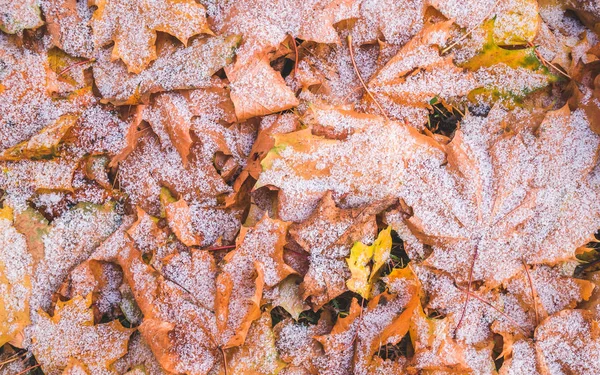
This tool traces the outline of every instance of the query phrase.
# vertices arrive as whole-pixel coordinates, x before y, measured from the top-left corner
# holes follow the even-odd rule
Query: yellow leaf
[[[392,244],[391,231],[391,227],[380,232],[377,238],[372,245],[366,245],[360,242],[356,242],[351,250],[350,257],[346,259],[352,275],[351,279],[347,280],[347,287],[351,290],[358,293],[364,298],[369,298],[373,284],[376,280],[381,267],[388,260]],[[370,264],[373,263],[372,270]]]

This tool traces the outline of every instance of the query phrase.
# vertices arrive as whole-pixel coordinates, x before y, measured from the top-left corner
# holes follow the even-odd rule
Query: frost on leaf
[[[226,353],[228,374],[244,375],[250,373],[258,375],[265,375],[276,374],[285,366],[284,362],[280,360],[275,346],[275,338],[272,327],[271,317],[269,312],[263,312],[258,320],[254,321],[249,330],[245,341],[243,345],[232,349]]]
[[[289,34],[300,39],[324,43],[334,43],[339,42],[339,37],[333,25],[345,19],[355,17],[358,13],[358,4],[348,0],[311,0],[307,1],[299,0],[281,0],[266,2],[259,0],[241,0],[243,1],[226,2],[218,5],[214,15],[214,28],[222,33],[231,34],[240,34],[244,36],[244,44],[240,52],[245,60],[257,53],[269,52],[270,49],[275,49]]]
[[[241,121],[252,117],[266,115],[282,111],[297,106],[299,102],[290,88],[287,87],[281,75],[270,66],[268,56],[263,55],[255,59],[252,64],[244,64],[236,63],[234,66],[226,68],[227,76],[231,82],[231,99],[234,105],[237,118]]]
[[[345,209],[337,208],[332,198],[331,193],[327,193],[309,218],[300,223],[292,225],[290,229],[290,236],[300,247],[309,254],[309,267],[301,285],[304,299],[309,298],[313,306],[321,306],[347,290],[346,282],[351,276],[346,260],[354,243],[361,241],[367,243],[373,241],[377,232],[375,215],[389,206],[392,202],[384,200],[360,209]]]
[[[143,261],[141,252],[129,241],[119,253],[117,259],[123,270],[125,280],[131,289],[136,302],[143,314],[144,318],[138,329],[150,347],[162,367],[169,372],[179,373],[183,372],[192,375],[207,375],[217,360],[216,327],[214,314],[197,302],[193,295],[174,282],[166,279],[153,268]]]
[[[76,358],[94,374],[114,374],[111,365],[126,353],[128,340],[132,330],[124,328],[118,321],[100,324],[94,324],[93,313],[89,308],[91,304],[91,296],[85,297],[78,296],[67,302],[57,302],[55,312],[52,317],[43,312],[40,313],[40,318],[33,328],[32,338],[33,342],[32,349],[45,374],[58,375],[68,364],[71,357]]]
[[[283,258],[283,247],[285,243],[288,224],[278,220],[274,220],[265,216],[252,228],[243,227],[237,241],[236,248],[225,256],[217,277],[217,293],[215,303],[215,309],[220,335],[220,342],[225,348],[241,345],[244,341],[251,323],[260,316],[260,303],[262,296],[263,287],[273,287],[295,271],[286,264]]]
[[[20,1],[6,0],[2,0],[0,3],[0,7],[3,11],[0,15],[0,30],[10,34],[22,33],[26,29],[34,29],[43,25],[44,23],[41,17],[40,9],[37,1],[33,0],[24,0]]]
[[[352,277],[346,282],[348,289],[358,293],[364,298],[369,298],[371,295],[371,291],[373,284],[376,280],[381,267],[388,261],[392,245],[391,227],[382,231],[371,245],[366,245],[361,242],[355,242],[350,251],[350,255],[347,259],[348,266],[352,275]]]
[[[275,136],[275,145],[262,162],[263,171],[260,176],[255,187],[270,185],[279,188],[279,216],[286,220],[299,221],[305,220],[327,190],[332,191],[334,199],[344,207],[354,207],[396,197],[404,178],[407,166],[417,160],[439,151],[431,139],[420,134],[410,127],[394,122],[388,122],[378,116],[337,109],[326,110],[315,108],[315,123],[324,129],[330,129],[336,133],[344,131],[351,135],[342,140],[330,139],[312,134],[311,128]]]
[[[447,156],[435,162],[431,159],[408,175],[401,196],[414,213],[406,222],[422,241],[432,246],[433,252],[425,263],[452,274],[460,282],[467,282],[471,268],[473,280],[484,280],[494,286],[517,274],[522,268],[522,261],[556,263],[573,257],[575,248],[586,243],[599,225],[599,213],[590,209],[598,198],[598,183],[594,170],[600,138],[590,131],[588,121],[582,111],[571,112],[566,108],[548,113],[540,124],[530,114],[518,111],[510,114],[495,108],[486,119],[470,115],[465,118],[460,129],[447,147]],[[432,191],[427,181],[436,181],[437,188]]]
[[[235,48],[239,43],[240,38],[234,35],[230,36],[209,37],[202,39],[195,39],[186,47],[176,45],[167,41],[162,43],[155,60],[144,70],[138,74],[134,74],[127,71],[127,67],[120,61],[112,61],[109,50],[103,49],[98,52],[97,62],[94,66],[94,74],[95,82],[104,100],[119,104],[136,104],[147,101],[150,94],[165,91],[198,88],[208,86],[211,76],[230,62],[234,55]]]
[[[0,209],[0,336],[0,346],[10,341],[17,346],[21,346],[23,328],[30,324],[29,309],[29,300],[31,293],[31,279],[33,271],[33,260],[28,250],[27,237],[17,231],[13,224],[13,213],[10,207]]]
[[[204,7],[192,0],[161,0],[157,1],[141,0],[130,1],[118,0],[94,0],[90,3],[96,7],[91,23],[93,31],[94,44],[98,47],[103,47],[114,41],[111,55],[112,59],[121,59],[127,66],[128,72],[139,73],[146,68],[151,61],[157,58],[155,44],[157,36],[156,31],[168,33],[178,38],[182,43],[187,44],[188,38],[201,33],[211,33],[207,23]]]
[[[600,371],[600,329],[597,321],[593,319],[590,312],[583,310],[563,310],[542,322],[535,332],[536,352],[543,373],[568,373],[576,375],[592,374]]]

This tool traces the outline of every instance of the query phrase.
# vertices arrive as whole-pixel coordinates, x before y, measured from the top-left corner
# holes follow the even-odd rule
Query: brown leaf
[[[434,250],[432,254],[425,263],[448,272],[460,283],[468,282],[472,269],[472,280],[485,280],[489,287],[493,287],[522,271],[522,262],[555,264],[573,257],[576,248],[586,242],[596,228],[597,213],[589,210],[588,202],[595,200],[598,191],[593,172],[600,140],[589,128],[589,123],[582,111],[571,112],[565,107],[557,111],[548,112],[541,124],[530,114],[517,112],[509,113],[495,108],[485,119],[470,115],[466,116],[461,127],[447,147],[447,157],[440,155],[438,164],[441,168],[416,168],[404,184],[405,190],[404,200],[414,213],[407,221],[414,233]],[[426,181],[437,181],[438,189],[432,190]],[[572,148],[566,144],[578,145]]]
[[[285,366],[284,362],[280,360],[275,346],[275,337],[272,328],[270,312],[266,311],[261,314],[259,319],[254,321],[249,329],[244,345],[230,349],[226,352],[227,362],[227,374],[244,375],[244,374],[267,375],[276,374]],[[225,370],[220,373],[225,375]]]
[[[549,317],[540,324],[535,333],[535,342],[537,357],[543,373],[561,372],[577,375],[589,374],[600,371],[600,362],[596,359],[600,358],[600,352],[598,348],[598,343],[600,339],[600,330],[598,326],[598,322],[593,319],[591,312],[583,310],[564,310],[554,315]]]
[[[251,323],[260,316],[260,303],[262,296],[263,286],[273,287],[295,271],[283,261],[283,247],[285,243],[288,224],[278,220],[273,220],[266,216],[252,228],[243,227],[237,240],[236,249],[226,255],[217,278],[217,294],[215,302],[215,307],[222,345],[227,348],[241,345],[244,341]]]
[[[86,297],[77,296],[68,302],[58,302],[54,313],[52,317],[41,311],[39,319],[33,327],[32,338],[33,342],[32,349],[45,374],[53,375],[60,374],[69,363],[71,357],[76,358],[93,373],[101,373],[108,370],[110,365],[126,353],[128,340],[133,330],[124,328],[118,321],[94,325],[93,313],[89,308],[91,304],[91,296]]]
[[[9,34],[21,34],[26,29],[36,29],[44,24],[38,4],[35,0],[26,0],[24,1],[10,1],[3,4],[3,13],[0,19],[0,30],[1,30]]]
[[[257,116],[267,115],[289,109],[298,105],[299,101],[294,94],[287,86],[281,75],[270,66],[268,56],[264,54],[256,57],[252,64],[241,63],[239,60],[235,65],[225,68],[228,79],[231,81],[231,99],[233,102],[237,119],[241,121]]]
[[[350,135],[344,140],[332,140],[313,135],[309,129],[275,136],[275,146],[261,162],[263,169],[255,187],[272,186],[279,188],[279,201],[278,214],[281,219],[298,222],[307,218],[325,192],[331,189],[333,198],[343,207],[355,207],[397,197],[403,183],[407,167],[421,158],[430,158],[426,155],[439,153],[439,147],[431,139],[420,134],[413,128],[393,122],[387,122],[381,117],[336,109],[315,108],[311,110],[316,114],[321,127],[347,131]]]
[[[157,31],[168,33],[178,38],[182,43],[187,44],[189,38],[200,33],[212,34],[208,27],[204,7],[192,0],[177,1],[173,0],[163,0],[150,3],[142,1],[131,2],[122,0],[93,0],[90,4],[96,6],[91,23],[95,47],[103,47],[114,41],[114,46],[111,55],[113,59],[121,59],[127,66],[128,72],[139,73],[145,69],[152,60],[157,59],[155,45]]]
[[[349,256],[351,246],[358,241],[369,242],[375,239],[377,229],[375,215],[389,206],[392,202],[386,201],[378,202],[360,209],[341,209],[336,206],[332,198],[331,193],[327,193],[309,218],[304,222],[293,225],[290,229],[290,237],[309,254],[309,268],[301,287],[304,299],[310,298],[314,310],[318,309],[327,302],[341,294],[347,290],[346,280],[351,276],[345,258]]]
[[[142,260],[142,255],[133,245],[130,240],[118,254],[118,261],[123,269],[125,279],[133,292],[136,302],[143,313],[144,318],[139,330],[152,350],[158,361],[165,370],[175,373],[187,373],[191,375],[207,374],[217,362],[216,325],[214,314],[209,310],[196,304],[194,297],[176,284],[164,278]]]
[[[121,61],[113,61],[109,51],[105,49],[99,51],[97,59],[93,69],[95,82],[104,100],[112,102],[118,105],[129,104],[137,104],[141,102],[147,102],[150,94],[164,91],[199,88],[209,86],[211,76],[230,62],[234,55],[235,48],[239,43],[240,38],[234,35],[226,37],[220,36],[201,39],[195,39],[186,47],[173,45],[166,41],[164,47],[160,50],[155,61],[139,74],[130,73]]]

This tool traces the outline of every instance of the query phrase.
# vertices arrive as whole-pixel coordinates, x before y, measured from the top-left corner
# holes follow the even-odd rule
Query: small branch
[[[237,246],[235,245],[225,245],[227,246],[223,246],[208,248],[203,250],[210,251],[215,251],[222,250],[233,249]]]
[[[500,314],[509,321],[527,337],[529,336],[527,332],[522,328],[520,326],[516,321],[507,314],[481,297],[475,294],[471,293],[469,293],[465,290],[461,288],[457,288],[468,295],[470,295],[484,304],[498,312]]]
[[[474,267],[476,260],[478,256],[478,242],[475,247],[472,262],[470,267],[468,283],[466,299],[462,311],[461,316],[455,329],[454,334],[456,337],[456,334],[460,328],[466,314],[468,304],[470,299],[473,274]]]
[[[386,120],[390,121],[390,120],[386,114],[382,107],[369,90],[364,82],[355,62],[354,54],[352,44],[352,36],[348,34],[347,40],[351,58],[352,64],[357,75],[362,85],[366,92],[377,106]]]
[[[528,280],[531,292],[531,297],[533,301],[536,322],[536,326],[539,325],[539,316],[537,302],[536,296],[537,294],[534,287],[526,262],[522,259],[522,263]]]
[[[78,62],[67,67],[58,73],[58,76],[61,76],[69,71],[74,68],[78,66],[85,65],[85,64],[95,62],[96,59],[95,58],[91,58],[91,59]]]
[[[222,346],[219,346],[219,349],[223,358],[224,368],[224,375],[228,375],[228,370],[227,359],[225,351]]]
[[[539,52],[533,43],[529,42],[529,46],[534,49],[534,53],[535,53],[537,58],[541,61],[543,65],[547,67],[549,66],[560,73],[562,75],[566,77],[571,80],[573,78],[572,77],[561,69],[560,69],[555,65],[549,61],[544,58]]]
[[[289,34],[290,38],[291,36],[293,47],[294,47],[295,57],[294,74],[294,78],[297,79],[298,73],[298,68],[299,56],[298,49],[296,44],[296,40],[293,35]]]
[[[40,364],[36,364],[36,365],[30,367],[14,375],[21,375],[25,374],[38,367],[40,367]]]
[[[497,0],[490,10],[480,22],[475,26],[470,29],[460,38],[454,42],[449,46],[443,49],[441,52],[442,56],[444,54],[454,47],[468,36],[477,28],[491,15],[493,11],[496,7],[499,4],[500,0]]]

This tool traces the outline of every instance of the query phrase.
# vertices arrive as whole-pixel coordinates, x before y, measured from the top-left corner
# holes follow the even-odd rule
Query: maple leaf
[[[27,140],[47,126],[60,127],[57,123],[61,123],[61,115],[79,115],[87,105],[94,101],[91,90],[85,89],[74,91],[69,95],[54,99],[51,93],[58,88],[58,73],[51,69],[48,51],[38,53],[32,48],[14,45],[6,35],[2,34],[0,38],[0,59],[7,68],[2,71],[0,90],[0,110],[3,114],[0,124],[0,131],[4,136],[0,141],[0,150],[5,150]]]
[[[376,229],[375,215],[392,203],[385,201],[375,203],[362,209],[341,209],[335,206],[331,193],[327,193],[323,198],[310,217],[301,223],[293,225],[290,229],[290,237],[303,249],[310,254],[309,259],[309,268],[301,285],[304,300],[310,297],[313,308],[318,308],[347,290],[346,281],[351,275],[345,258],[350,254],[350,250],[353,244],[358,241],[369,242],[375,238]]]
[[[389,43],[401,45],[404,44],[412,37],[420,31],[423,25],[422,20],[424,18],[425,6],[424,1],[415,1],[411,0],[397,1],[386,1],[367,0],[360,3],[360,16],[354,25],[351,30],[354,40],[357,44],[374,43],[382,39]]]
[[[189,152],[193,142],[190,133],[192,115],[188,109],[183,96],[172,93],[164,93],[156,96],[151,106],[145,108],[144,119],[149,122],[154,131],[159,137],[163,147],[175,147],[181,157],[183,164],[187,165]]]
[[[48,31],[52,39],[53,44],[67,53],[74,56],[93,58],[93,48],[92,30],[89,24],[93,12],[90,7],[79,5],[77,0],[49,0],[41,3],[42,8],[46,22]]]
[[[367,85],[371,95],[364,95],[365,100],[372,106],[377,102],[382,106],[387,115],[394,119],[399,119],[407,121],[415,126],[425,123],[430,100],[436,97],[444,99],[465,95],[476,87],[476,83],[472,75],[455,66],[451,56],[441,56],[439,47],[444,45],[450,34],[451,20],[426,26],[414,37],[392,58],[378,72],[373,75]]]
[[[38,3],[34,0],[17,1],[3,0],[0,3],[2,9],[2,13],[0,17],[0,30],[1,30],[9,34],[21,34],[26,29],[34,29],[44,25]]]
[[[127,192],[135,204],[139,205],[145,210],[158,216],[160,204],[159,200],[161,188],[166,187],[173,193],[189,202],[195,199],[209,203],[216,200],[216,196],[229,192],[231,190],[224,182],[208,159],[201,153],[195,154],[185,167],[180,156],[174,148],[162,148],[156,136],[147,130],[139,138],[135,149],[120,164],[120,170],[119,181],[123,190]]]
[[[291,315],[293,319],[298,320],[301,313],[311,308],[305,302],[302,296],[299,285],[303,279],[297,275],[290,275],[276,286],[273,289],[264,291],[264,298],[270,299],[272,306],[281,306]]]
[[[0,299],[0,347],[7,342],[11,342],[16,346],[21,347],[22,331],[30,323],[29,310],[29,298],[31,294],[31,279],[33,271],[33,258],[28,252],[28,245],[25,237],[16,230],[13,223],[13,213],[11,207],[5,207],[0,210],[0,287],[2,291]]]
[[[278,354],[275,345],[275,336],[273,332],[270,312],[266,311],[261,314],[260,318],[253,322],[249,330],[244,345],[233,348],[227,352],[227,374],[236,374],[240,375],[250,373],[258,375],[265,374],[263,375],[277,374],[286,364],[278,358]]]
[[[508,113],[499,109],[492,110],[486,119],[467,115],[452,141],[446,146],[447,153],[439,155],[439,165],[448,162],[443,168],[415,168],[405,181],[402,197],[414,214],[406,222],[420,239],[432,246],[433,252],[425,263],[450,273],[460,282],[471,280],[485,280],[491,287],[508,279],[521,271],[523,259],[528,263],[554,263],[573,258],[575,248],[586,242],[599,225],[597,213],[590,213],[588,202],[595,200],[598,189],[594,170],[600,139],[590,130],[588,121],[582,111],[571,112],[565,107],[557,111],[548,112],[541,123],[525,111]],[[433,191],[425,181],[438,181],[437,188]]]
[[[350,251],[350,256],[346,259],[352,276],[346,283],[349,290],[359,293],[364,298],[368,299],[371,295],[371,290],[381,267],[386,263],[389,258],[392,245],[391,226],[380,232],[378,236],[371,245],[366,245],[361,242],[355,242]],[[368,264],[373,263],[372,267]]]
[[[301,374],[305,373],[314,374],[318,373],[318,363],[320,359],[324,354],[323,348],[319,342],[313,337],[328,334],[331,330],[333,325],[330,314],[327,310],[324,310],[316,325],[308,325],[296,322],[292,319],[285,319],[278,323],[273,329],[275,336],[275,344],[281,359],[288,363],[288,371],[296,371]]]
[[[94,373],[110,373],[110,365],[126,353],[128,340],[132,330],[124,328],[118,321],[94,325],[93,312],[89,308],[91,304],[91,296],[85,297],[78,296],[67,302],[58,301],[53,317],[41,311],[39,319],[32,328],[32,350],[45,373],[50,375],[59,374],[68,364],[71,357],[76,358],[90,370]]]
[[[214,308],[214,302],[216,291],[215,281],[217,270],[214,258],[210,252],[202,250],[192,249],[190,253],[184,252],[170,254],[162,259],[162,273],[167,279],[172,281],[183,288],[195,297],[195,300],[205,308],[211,310]]]
[[[115,212],[114,202],[103,205],[96,205],[88,203],[80,203],[55,219],[49,227],[44,228],[44,224],[39,222],[39,218],[34,215],[25,216],[19,227],[27,230],[25,234],[33,240],[42,231],[41,240],[43,247],[43,257],[38,261],[32,281],[33,289],[31,305],[35,312],[38,308],[45,309],[50,307],[53,295],[64,281],[71,269],[86,260],[100,243],[116,230],[120,222],[121,216]]]
[[[283,261],[283,252],[288,224],[265,216],[252,228],[242,227],[237,240],[236,249],[228,253],[223,260],[217,279],[217,294],[215,302],[215,309],[222,345],[226,348],[242,345],[250,327],[251,322],[260,317],[260,301],[262,296],[263,286],[273,287],[295,271]]]
[[[133,292],[136,301],[144,316],[142,323],[138,328],[155,355],[158,361],[165,370],[175,373],[186,373],[192,375],[207,374],[217,362],[216,325],[214,314],[209,310],[197,304],[193,296],[176,284],[166,279],[150,266],[143,261],[141,252],[135,248],[131,240],[123,244],[124,248],[116,255],[118,263],[123,269],[124,277]],[[190,320],[194,322],[193,327],[189,325]]]
[[[418,371],[447,371],[441,373],[452,373],[453,371],[482,374],[493,374],[495,370],[492,354],[493,344],[484,342],[480,348],[459,342],[452,337],[451,322],[450,318],[436,319],[428,317],[419,306],[411,321],[410,330],[411,340],[415,343],[413,363],[409,366]]]
[[[56,122],[42,129],[39,133],[24,141],[8,149],[0,156],[0,160],[17,160],[26,158],[37,159],[55,155],[59,144],[66,134],[75,124],[77,117],[73,115],[66,114],[58,118]]]
[[[537,356],[543,373],[554,373],[590,374],[600,370],[599,363],[596,359],[600,356],[599,341],[600,334],[597,320],[593,319],[592,313],[584,310],[563,310],[543,321],[535,331],[535,343]]]
[[[435,145],[430,138],[423,136],[410,127],[393,122],[387,122],[381,117],[338,109],[329,110],[313,108],[314,123],[339,133],[343,131],[352,134],[343,140],[335,140],[313,135],[310,129],[275,136],[275,145],[262,162],[263,170],[254,188],[270,185],[279,188],[279,201],[278,214],[282,219],[299,222],[307,218],[325,192],[331,189],[333,198],[344,207],[354,207],[396,197],[404,178],[405,165],[434,151]],[[371,146],[365,149],[365,143]],[[369,180],[369,185],[363,183]],[[371,186],[378,186],[374,190]]]
[[[113,364],[113,368],[120,374],[141,375],[168,375],[168,373],[161,367],[153,353],[141,334],[137,331],[130,336],[127,353]],[[130,374],[127,370],[131,370],[131,374]]]
[[[170,227],[181,242],[187,246],[199,246],[203,239],[195,232],[192,226],[192,220],[189,206],[184,199],[175,200],[170,194],[166,188],[161,188],[161,200],[165,211],[165,215]]]
[[[333,368],[337,370],[339,374],[362,374],[377,373],[379,367],[394,367],[391,361],[376,359],[375,355],[380,347],[390,344],[397,344],[409,330],[411,318],[419,304],[419,298],[418,287],[414,275],[409,268],[394,271],[389,277],[391,293],[384,292],[371,300],[364,311],[354,298],[347,317],[338,319],[330,334],[315,337],[323,346],[325,352],[321,364],[325,373]]]
[[[589,300],[593,291],[595,286],[591,281],[573,278],[568,275],[561,274],[559,269],[555,269],[545,266],[537,266],[527,272],[523,271],[506,283],[506,289],[511,293],[515,295],[530,309],[536,309],[535,314],[539,315],[538,320],[544,319],[548,316],[565,309],[574,308],[580,302]],[[535,297],[536,301],[532,301]]]
[[[105,49],[98,52],[97,60],[93,69],[95,82],[104,100],[120,105],[125,104],[135,104],[148,101],[149,94],[164,91],[199,88],[209,86],[211,76],[226,65],[231,62],[236,48],[240,40],[240,36],[233,35],[225,37],[223,36],[194,39],[188,47],[177,46],[167,41],[162,43],[156,59],[145,70],[138,74],[129,73],[126,66],[122,62],[111,60],[109,51]]]
[[[206,19],[204,7],[192,0],[166,0],[154,1],[140,0],[132,1],[114,0],[94,0],[91,4],[96,6],[91,23],[95,47],[103,47],[114,41],[112,53],[112,59],[121,59],[127,66],[128,72],[139,73],[145,69],[151,61],[157,58],[155,44],[157,31],[168,33],[176,37],[186,45],[189,38],[197,34],[204,33],[211,34]]]
[[[231,99],[234,105],[237,119],[241,121],[254,117],[279,112],[296,106],[300,103],[292,91],[287,87],[281,75],[270,66],[268,57],[266,54],[256,57],[252,64],[242,64],[238,61],[236,64],[225,69],[227,76],[231,82],[230,86],[231,92]]]
[[[339,37],[333,25],[342,20],[358,16],[358,8],[357,3],[347,0],[327,0],[323,1],[315,0],[306,1],[296,0],[280,0],[268,3],[257,0],[243,0],[221,3],[215,11],[213,23],[215,27],[220,33],[244,35],[244,43],[239,53],[244,60],[252,59],[254,55],[263,53],[276,48],[290,34],[295,37],[305,40],[309,40],[321,43],[334,43],[339,42]],[[252,60],[247,62],[252,64]]]

